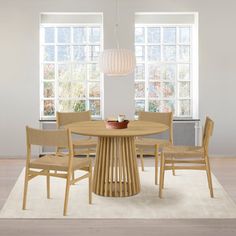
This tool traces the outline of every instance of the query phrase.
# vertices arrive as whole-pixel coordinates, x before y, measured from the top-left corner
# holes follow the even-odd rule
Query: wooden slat
[[[175,166],[175,169],[182,170],[206,170],[206,167],[204,166]],[[170,166],[165,166],[165,170],[172,170],[172,167]]]
[[[106,150],[107,140],[104,136],[101,140],[103,144],[102,149],[101,157],[102,157],[101,171],[101,175],[100,190],[100,195],[104,195],[104,189],[105,185],[104,187],[105,172],[106,156]]]
[[[137,167],[137,162],[134,141],[134,137],[102,137],[98,139],[100,139],[98,150],[102,150],[97,153],[97,158],[95,170],[101,172],[101,178],[97,175],[99,177],[94,179],[94,189],[95,193],[104,196],[111,196],[120,197],[129,196],[139,193],[140,189],[139,175]]]
[[[205,164],[205,161],[203,160],[180,160],[174,159],[176,160],[165,160],[165,163],[170,164],[175,163],[173,164],[184,163],[190,163],[201,164]]]
[[[126,140],[124,139],[122,139],[122,154],[124,166],[123,168],[124,174],[123,173],[124,178],[124,182],[125,186],[124,185],[125,196],[128,196],[128,191],[131,192],[130,189],[131,191],[131,185],[130,181],[129,170],[127,164],[127,156],[125,154],[125,144]]]
[[[109,184],[109,196],[112,197],[113,191],[113,172],[114,166],[113,168],[114,162],[113,164],[114,158],[114,140],[115,139],[111,138],[111,142],[110,153],[110,160],[111,158],[110,165],[110,169]]]
[[[89,177],[89,173],[88,173],[84,175],[79,177],[72,180],[71,181],[72,185],[73,184],[82,180]]]

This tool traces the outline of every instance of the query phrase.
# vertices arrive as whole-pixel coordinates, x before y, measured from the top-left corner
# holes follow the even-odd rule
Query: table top
[[[167,130],[168,130],[168,126],[163,124],[154,122],[136,121],[130,121],[128,125],[128,128],[124,129],[107,129],[105,126],[105,122],[103,121],[87,121],[85,122],[77,122],[66,125],[65,128],[69,128],[74,133],[87,136],[106,137],[122,137],[137,136],[141,136],[155,134],[163,132]]]

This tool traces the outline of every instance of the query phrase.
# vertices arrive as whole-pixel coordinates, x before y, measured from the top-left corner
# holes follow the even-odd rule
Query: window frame
[[[145,111],[149,111],[149,101],[158,101],[173,100],[174,102],[175,114],[174,119],[192,119],[198,117],[198,52],[197,54],[198,47],[198,28],[196,23],[183,23],[177,24],[172,23],[168,24],[158,23],[135,23],[135,32],[137,28],[144,28],[144,43],[136,43],[136,35],[134,32],[134,46],[144,46],[144,61],[137,60],[136,64],[144,64],[144,80],[136,80],[136,75],[134,75],[134,82],[145,82],[145,97],[141,98],[136,98],[136,95],[134,93],[134,98],[135,102],[144,100],[145,107]],[[160,66],[168,64],[175,65],[176,69],[175,80],[173,81],[163,81],[163,79],[157,80],[149,80],[148,75],[148,66],[152,64],[159,64]],[[169,98],[163,99],[163,94],[159,99],[155,98],[149,98],[149,82],[174,82],[175,86],[175,94],[173,98]],[[176,28],[176,37],[175,44],[169,44],[163,42],[163,28],[165,27]],[[148,38],[147,29],[149,27],[155,27],[160,28],[160,43],[148,43],[147,36]],[[175,45],[176,49],[176,60],[174,61],[164,62],[163,59],[164,55],[163,50],[164,46],[170,46]],[[190,62],[183,62],[179,61],[178,54],[178,46],[190,46]],[[148,46],[160,46],[160,61],[148,61]],[[179,43],[179,28],[186,27],[191,28],[190,37],[190,42],[186,44],[187,43]],[[189,80],[179,80],[178,67],[179,64],[185,64],[190,66],[190,71]],[[179,86],[180,82],[190,82],[190,97],[179,98]],[[190,115],[179,115],[179,100],[190,100]],[[136,113],[136,106],[135,111]],[[137,115],[134,116],[137,117]]]
[[[40,23],[40,32],[39,36],[40,38],[39,47],[40,63],[39,67],[40,73],[40,120],[55,120],[56,116],[56,112],[59,111],[59,100],[68,101],[85,101],[85,110],[89,110],[89,101],[94,100],[100,100],[100,115],[92,115],[92,118],[98,120],[102,119],[104,116],[104,75],[100,72],[100,80],[93,80],[89,79],[88,70],[89,72],[88,66],[86,69],[87,72],[85,81],[84,81],[86,96],[79,98],[71,98],[73,97],[65,98],[59,98],[58,92],[59,88],[58,67],[61,63],[63,65],[67,64],[69,66],[85,64],[87,65],[96,64],[98,65],[98,61],[91,60],[79,61],[73,61],[73,52],[72,47],[77,46],[87,46],[85,47],[100,46],[100,52],[103,51],[104,45],[104,32],[102,23]],[[79,43],[73,42],[73,32],[72,27],[86,27],[87,32],[89,27],[93,28],[100,27],[100,43],[89,43],[89,34],[90,33],[86,32],[86,43]],[[56,39],[57,39],[57,32],[58,28],[63,28],[68,26],[70,29],[70,36],[71,38],[69,43],[58,43]],[[69,46],[71,59],[67,61],[57,61],[57,46]],[[44,33],[42,29],[46,27],[52,27],[55,29],[54,36],[54,43],[47,43],[43,42]],[[100,82],[100,97],[89,97],[89,82]],[[44,115],[44,101],[50,100],[54,101],[55,116],[48,116]],[[54,64],[54,80],[44,80],[44,64]],[[54,61],[45,61],[43,57],[44,53],[43,48],[45,46],[50,46],[50,45],[54,46]],[[54,83],[54,97],[48,98],[44,97],[44,82],[49,82]],[[77,81],[72,78],[68,81],[70,82]]]

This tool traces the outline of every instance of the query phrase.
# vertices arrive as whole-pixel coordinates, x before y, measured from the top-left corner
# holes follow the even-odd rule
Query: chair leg
[[[92,163],[90,163],[89,168],[89,204],[92,204]]]
[[[159,152],[158,154],[159,150],[159,149],[157,145],[155,147],[155,185],[158,185],[158,158]]]
[[[25,210],[26,208],[27,195],[28,187],[28,170],[26,166],[25,173],[25,180],[24,184],[23,199],[23,204],[22,209]]]
[[[86,154],[86,158],[89,158],[90,156],[90,150],[88,148],[88,153]]]
[[[173,161],[172,163],[172,173],[175,177],[175,168]],[[172,157],[172,162],[173,160],[174,162],[174,157]]]
[[[65,217],[67,213],[68,201],[70,187],[70,175],[68,172],[68,175],[66,183],[66,189],[65,193],[64,208],[63,214]]]
[[[47,198],[50,199],[50,174],[49,176],[50,172],[48,169],[46,178],[47,180]]]
[[[210,195],[212,199],[214,197],[213,188],[212,182],[211,171],[210,167],[209,158],[208,156],[205,157],[206,163],[206,168],[208,183],[209,188],[210,192]]]
[[[163,154],[163,166],[162,179],[162,183],[161,186],[163,190],[164,188],[165,174],[165,157],[163,152],[162,156]]]
[[[76,179],[75,178],[75,171],[72,171],[72,180]],[[72,183],[72,185],[75,185],[75,183]]]
[[[140,149],[140,158],[142,171],[144,171],[144,162],[143,155],[143,151],[144,150]]]
[[[161,155],[161,159],[160,170],[160,175],[159,190],[159,197],[162,198],[162,193],[164,182],[164,171],[165,173],[164,166],[164,155],[162,151]]]

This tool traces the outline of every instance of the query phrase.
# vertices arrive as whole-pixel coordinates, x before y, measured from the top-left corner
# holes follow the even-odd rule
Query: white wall
[[[0,0],[0,110],[0,156],[6,156],[25,155],[25,124],[38,127],[39,111],[39,18],[40,12],[104,12],[104,47],[109,48],[114,46],[114,38],[113,29],[115,18],[115,1],[110,0],[16,0]],[[236,116],[234,91],[236,87],[236,62],[235,58],[236,52],[236,29],[234,25],[236,21],[236,2],[231,0],[125,0],[120,0],[120,45],[129,48],[133,47],[133,36],[134,12],[199,12],[199,76],[200,118],[203,119],[208,113],[215,121],[215,130],[211,148],[212,154],[236,156],[236,145],[234,144],[236,136]],[[133,76],[126,78],[105,78],[104,84],[105,92],[105,116],[112,115],[122,112],[131,117],[134,112],[134,104],[133,97],[134,93],[133,82]]]

